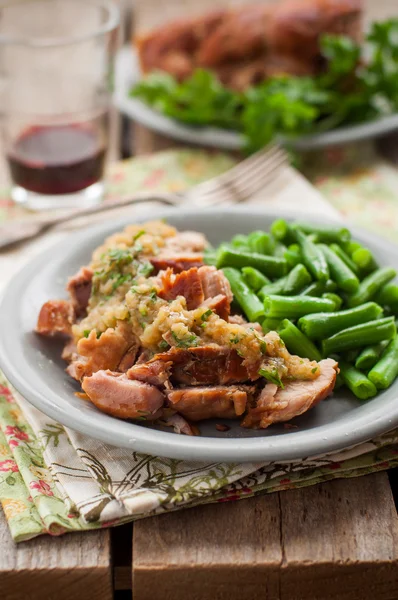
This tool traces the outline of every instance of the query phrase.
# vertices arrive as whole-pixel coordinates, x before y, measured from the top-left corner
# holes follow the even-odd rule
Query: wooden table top
[[[44,537],[17,545],[11,541],[4,517],[0,514],[0,600],[70,600],[88,597],[92,600],[120,600],[132,597],[136,600],[398,600],[398,519],[394,498],[398,498],[398,475],[382,472],[355,479],[337,480],[311,487],[260,496],[242,501],[204,506],[150,518],[110,530],[69,534],[58,538]],[[135,0],[135,22],[138,29],[147,29],[167,18],[201,11],[215,4],[208,0],[199,3],[189,0]],[[133,136],[135,152],[140,153],[162,149],[174,143],[135,126]],[[396,0],[366,0],[367,19],[380,18],[397,13]]]

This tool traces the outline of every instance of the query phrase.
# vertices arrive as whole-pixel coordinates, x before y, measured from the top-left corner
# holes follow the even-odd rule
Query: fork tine
[[[241,173],[236,179],[225,178],[223,182],[214,180],[212,187],[207,189],[192,189],[191,197],[195,203],[209,206],[222,203],[227,200],[231,202],[240,202],[244,201],[264,186],[274,180],[279,173],[282,166],[286,164],[284,154],[274,156],[273,160],[264,164],[257,164],[256,170],[252,172],[251,170],[246,173]]]
[[[277,168],[286,161],[286,156],[283,150],[273,147],[271,152],[266,152],[262,151],[256,155],[255,159],[249,158],[225,173],[204,183],[199,185],[192,189],[192,194],[204,196],[216,193],[222,188],[226,187],[237,187],[240,181],[244,182],[249,179],[254,179],[258,177],[260,173],[265,172]]]
[[[224,202],[235,203],[243,202],[259,190],[268,186],[277,178],[281,171],[281,167],[286,164],[283,154],[275,157],[272,163],[267,163],[262,165],[258,165],[255,173],[248,173],[245,177],[241,176],[236,180],[226,180],[222,183],[218,182],[218,185],[214,185],[211,190],[199,190],[197,194],[192,189],[192,198],[194,202],[203,206],[212,206],[224,203]]]
[[[281,147],[275,144],[272,144],[268,146],[240,162],[231,169],[219,177],[220,180],[226,179],[230,179],[241,176],[241,174],[256,168],[260,165],[267,164],[268,161],[272,161],[274,157],[283,155],[287,161],[287,154]]]

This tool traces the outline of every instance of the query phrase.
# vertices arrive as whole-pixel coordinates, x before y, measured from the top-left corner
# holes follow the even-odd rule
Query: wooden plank
[[[88,597],[92,600],[112,600],[113,595],[112,586],[110,539],[109,530],[86,532],[76,532],[58,537],[44,536],[15,545],[10,536],[4,515],[0,510],[0,600],[76,600]]]
[[[205,600],[244,600],[248,599],[307,600],[396,600],[398,596],[398,519],[387,475],[380,473],[353,480],[338,480],[312,487],[254,498],[235,503],[201,507],[137,522],[134,527],[133,548],[133,600],[182,600],[186,598]]]
[[[279,600],[278,570],[282,559],[280,540],[279,503],[278,494],[268,496],[253,498],[236,503],[209,505],[138,521],[134,524],[133,547],[133,600],[236,600]]]
[[[398,519],[387,474],[379,473],[353,480],[338,480],[309,488],[294,490],[280,494],[283,559],[281,570],[281,600],[396,600],[398,596]]]

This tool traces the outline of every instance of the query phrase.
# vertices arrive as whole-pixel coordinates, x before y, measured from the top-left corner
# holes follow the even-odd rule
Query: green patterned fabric
[[[149,456],[110,446],[66,428],[40,413],[18,394],[0,374],[0,500],[14,540],[22,541],[44,533],[59,535],[67,531],[106,527],[164,512],[205,503],[237,500],[255,495],[310,485],[336,478],[357,476],[398,466],[398,429],[374,440],[329,456],[313,457],[291,463],[205,464]],[[366,159],[356,151],[335,149],[321,159],[312,158],[304,171],[341,212],[361,224],[393,238],[398,227],[398,173],[367,150]],[[235,160],[226,154],[196,150],[166,151],[153,156],[124,161],[113,166],[109,173],[107,202],[142,189],[177,191],[221,173],[232,166]],[[5,189],[0,195],[0,221],[27,215],[23,209],[12,206]]]

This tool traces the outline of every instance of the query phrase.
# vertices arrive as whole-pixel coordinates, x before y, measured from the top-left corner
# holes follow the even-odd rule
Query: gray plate
[[[156,132],[184,142],[223,149],[232,150],[240,149],[243,144],[243,138],[238,132],[212,127],[197,127],[186,125],[168,117],[153,109],[142,101],[129,95],[131,88],[139,82],[141,75],[137,55],[129,45],[121,49],[118,54],[116,61],[114,103],[120,111],[137,122]],[[329,146],[349,143],[380,136],[398,128],[398,114],[381,118],[372,122],[348,127],[343,127],[323,133],[290,140],[283,138],[279,140],[282,144],[288,142],[290,146],[300,150],[309,150]]]
[[[101,413],[91,404],[74,396],[79,387],[64,372],[65,365],[60,358],[61,347],[59,343],[41,338],[32,332],[41,306],[46,300],[65,296],[64,288],[67,278],[89,261],[93,249],[102,243],[104,237],[125,226],[126,218],[77,233],[37,257],[14,278],[7,288],[0,305],[0,364],[5,374],[23,396],[39,409],[58,421],[76,430],[117,446],[128,447],[145,453],[192,460],[237,461],[289,460],[332,451],[369,439],[398,425],[398,382],[369,402],[359,402],[348,392],[340,390],[306,414],[293,420],[298,429],[286,430],[281,424],[262,431],[241,429],[236,421],[227,422],[232,427],[226,434],[215,430],[215,423],[223,420],[206,422],[200,425],[202,436],[195,437],[173,434],[170,429],[156,430],[145,425],[125,422]],[[158,215],[180,229],[194,229],[204,232],[213,244],[229,239],[236,233],[247,233],[260,227],[267,229],[272,221],[281,215],[247,207],[212,211],[169,211]],[[371,248],[380,263],[398,267],[398,248],[360,231],[353,231],[358,240]]]

